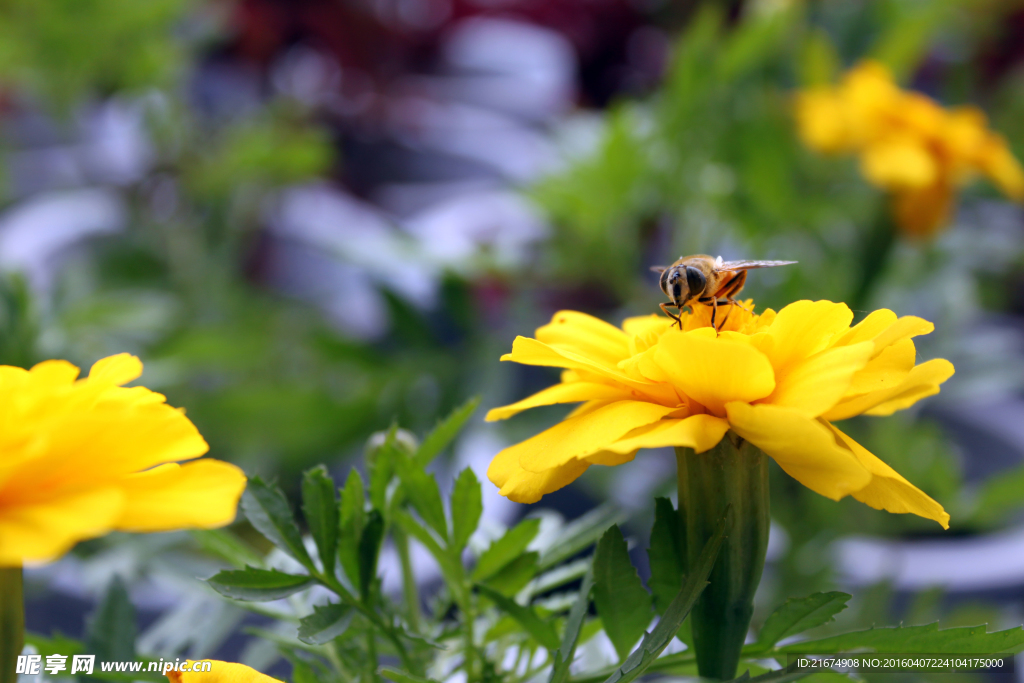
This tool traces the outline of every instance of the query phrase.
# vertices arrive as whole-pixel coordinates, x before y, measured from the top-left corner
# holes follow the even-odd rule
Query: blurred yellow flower
[[[638,449],[681,445],[703,453],[717,444],[730,429],[774,459],[790,475],[819,494],[837,500],[850,495],[876,509],[921,515],[948,527],[948,516],[942,507],[831,423],[860,414],[888,415],[934,393],[955,372],[949,361],[938,359],[915,365],[915,347],[911,337],[932,332],[933,324],[916,317],[899,318],[889,310],[877,310],[851,328],[853,314],[844,303],[798,301],[776,313],[769,309],[758,316],[734,306],[720,334],[710,327],[709,306],[682,315],[683,331],[670,326],[670,319],[656,315],[626,319],[621,329],[582,313],[562,310],[536,332],[536,339],[517,337],[511,353],[501,358],[524,364],[564,368],[560,383],[516,403],[489,411],[487,420],[501,420],[534,406],[582,402],[566,419],[538,435],[501,451],[490,464],[487,477],[510,499],[527,504],[574,481],[591,465],[618,465],[632,460]]]
[[[242,664],[212,660],[200,660],[211,664],[210,671],[168,671],[166,675],[171,683],[281,683],[277,679],[270,677]],[[187,660],[190,668],[196,663],[191,660]]]
[[[809,147],[827,153],[855,153],[860,155],[862,173],[869,182],[891,193],[896,223],[906,234],[920,237],[932,235],[947,223],[954,202],[956,189],[979,175],[986,176],[1009,197],[1017,201],[1024,199],[1024,170],[1009,150],[1004,138],[988,129],[985,115],[978,108],[969,106],[946,109],[922,94],[898,89],[888,69],[876,62],[866,60],[847,72],[837,86],[811,88],[797,95],[796,110],[799,133]]]
[[[0,555],[0,567],[58,558],[77,542],[116,530],[150,532],[190,527],[211,528],[231,523],[247,479],[237,466],[208,458],[180,466],[177,462],[197,458],[208,450],[207,444],[182,411],[166,405],[164,396],[143,387],[124,388],[120,386],[139,377],[143,367],[138,358],[122,353],[96,362],[85,379],[76,380],[80,370],[64,360],[45,361],[28,370],[0,365]]]

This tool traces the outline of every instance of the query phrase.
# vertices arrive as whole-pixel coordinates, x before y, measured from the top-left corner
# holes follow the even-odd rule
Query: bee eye
[[[702,294],[706,286],[706,279],[703,273],[698,269],[691,267],[687,267],[686,272],[686,281],[691,294],[691,296]]]

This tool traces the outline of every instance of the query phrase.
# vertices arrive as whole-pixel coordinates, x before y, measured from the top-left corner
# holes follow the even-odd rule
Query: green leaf
[[[788,683],[792,681],[798,680],[814,674],[816,678],[822,674],[828,674],[832,672],[795,671],[790,667],[786,667],[781,669],[767,672],[754,677],[749,676],[749,670],[728,683]],[[834,674],[834,681],[850,681],[849,677],[838,674]]]
[[[542,551],[540,562],[540,569],[551,568],[579,553],[598,540],[610,526],[625,521],[625,513],[610,505],[603,505],[587,513],[564,527],[561,532],[549,546]]]
[[[621,658],[625,658],[644,633],[652,618],[650,596],[644,588],[635,568],[630,561],[626,542],[616,524],[604,534],[598,543],[593,562],[594,582],[594,602],[606,633]]]
[[[303,513],[312,536],[316,543],[325,573],[329,576],[333,576],[337,553],[337,544],[340,520],[339,508],[335,493],[335,485],[325,466],[320,465],[304,472],[302,485]]]
[[[431,534],[428,530],[409,514],[401,510],[395,513],[394,519],[401,529],[425,547],[438,563],[446,582],[453,586],[462,582],[462,566],[460,561],[445,550]]]
[[[108,586],[101,600],[87,621],[85,637],[88,653],[95,654],[100,661],[135,660],[136,617],[135,612],[121,577],[116,575]]]
[[[533,518],[523,520],[490,545],[486,550],[482,552],[471,575],[472,579],[476,581],[483,581],[494,575],[522,554],[539,531],[540,519]]]
[[[451,497],[452,537],[451,548],[453,552],[460,553],[465,547],[469,539],[477,527],[483,510],[482,501],[482,493],[480,483],[472,469],[467,467],[459,475],[455,481]]]
[[[553,654],[552,670],[548,683],[565,683],[568,679],[570,667],[573,661],[582,626],[588,611],[593,584],[592,564],[584,576],[577,599],[571,608],[567,620],[560,648]]]
[[[396,683],[440,683],[434,679],[417,676],[388,667],[381,667],[377,673],[383,677]]]
[[[715,534],[706,544],[679,592],[669,605],[661,619],[652,631],[645,635],[639,647],[606,679],[605,683],[628,683],[644,673],[673,639],[706,585],[707,580],[719,552],[723,540],[730,526],[731,515],[726,515]]]
[[[442,451],[453,441],[480,403],[480,397],[474,397],[453,411],[449,415],[436,425],[434,429],[426,436],[413,458],[420,467],[425,467]]]
[[[446,542],[448,538],[447,524],[440,492],[435,478],[416,465],[413,461],[404,457],[400,467],[400,472],[403,488],[413,506],[426,523],[430,525]]]
[[[358,571],[360,592],[364,600],[368,598],[376,576],[377,563],[380,549],[383,539],[384,527],[383,518],[377,510],[371,510],[359,541],[359,564]]]
[[[346,631],[352,621],[353,611],[350,606],[340,603],[332,603],[324,606],[315,606],[312,614],[301,619],[299,623],[298,636],[299,640],[310,645],[319,645],[329,642]]]
[[[396,443],[397,426],[393,426],[388,432],[383,444],[373,449],[372,456],[368,455],[366,459],[366,464],[369,481],[369,495],[372,506],[379,510],[387,510],[387,492],[395,471],[396,464],[402,458],[406,457]]]
[[[785,653],[817,653],[826,654],[862,650],[888,654],[925,653],[974,654],[1016,653],[1024,650],[1024,629],[1018,627],[992,633],[986,633],[986,625],[945,629],[940,630],[937,622],[926,625],[905,627],[882,627],[853,632],[816,640],[804,641],[778,648],[774,651]]]
[[[341,493],[340,508],[340,530],[338,543],[339,557],[343,569],[353,584],[358,584],[359,580],[358,565],[358,546],[365,522],[365,497],[363,481],[359,471],[353,468],[347,477],[344,488]]]
[[[205,581],[220,594],[233,599],[248,601],[268,601],[283,598],[309,587],[314,582],[310,576],[289,574],[276,570],[247,567],[243,570],[232,570],[222,571]]]
[[[833,592],[816,593],[806,597],[789,599],[769,616],[760,630],[757,645],[767,650],[783,639],[835,620],[833,616],[847,607],[846,603],[853,597],[843,592]]]
[[[686,551],[684,534],[678,512],[668,498],[655,498],[655,521],[652,529],[648,554],[651,575],[648,584],[651,590],[657,612],[663,613],[682,585],[686,571],[685,566]]]
[[[495,574],[488,578],[483,583],[507,596],[513,596],[523,588],[533,579],[537,572],[538,552],[524,552]]]
[[[253,548],[232,533],[223,529],[197,529],[189,531],[192,537],[204,551],[220,558],[240,569],[248,565],[257,565],[262,563],[262,559]]]
[[[300,533],[287,500],[279,488],[267,485],[259,476],[250,479],[242,499],[242,508],[247,518],[257,530],[276,545],[284,550],[311,571],[315,567],[303,544]]]
[[[485,585],[478,585],[476,587],[482,595],[493,601],[499,608],[518,622],[537,642],[550,651],[556,650],[560,645],[558,637],[553,625],[542,620],[532,608],[518,604],[513,600],[492,589]]]

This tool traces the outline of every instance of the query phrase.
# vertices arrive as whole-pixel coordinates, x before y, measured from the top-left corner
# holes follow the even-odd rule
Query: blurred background
[[[75,3],[4,0],[0,10],[0,363],[26,366],[51,357],[82,365],[125,350],[144,359],[144,383],[187,409],[215,455],[297,491],[301,470],[325,461],[340,481],[361,456],[368,436],[395,423],[420,435],[452,408],[479,394],[485,409],[514,401],[557,380],[555,372],[497,362],[517,334],[529,335],[562,307],[585,311],[612,322],[655,311],[663,297],[649,268],[691,253],[800,261],[798,266],[755,273],[745,291],[761,310],[804,298],[849,301],[859,316],[880,306],[935,321],[936,332],[919,342],[919,360],[945,356],[958,368],[940,394],[909,414],[851,421],[842,428],[944,505],[954,518],[946,534],[929,522],[820,498],[773,468],[773,541],[760,604],[831,587],[857,589],[843,623],[1020,624],[1024,609],[1024,229],[1024,214],[982,181],[965,189],[948,229],[928,240],[898,240],[869,290],[859,287],[866,264],[862,247],[887,199],[860,177],[855,159],[823,156],[800,145],[792,104],[799,89],[829,83],[866,56],[887,63],[900,82],[948,105],[979,105],[1019,156],[1024,155],[1024,3],[1005,0],[707,0],[82,0]],[[138,613],[139,649],[155,656],[216,656],[271,667],[277,656],[251,628],[259,619],[218,600],[193,578],[213,571],[185,533],[89,541],[64,560],[29,572],[28,629],[81,636],[90,606],[115,573],[127,578]],[[651,451],[616,471],[600,467],[533,507],[509,503],[486,484],[485,515],[492,525],[508,524],[538,508],[571,520],[608,501],[628,512],[626,527],[642,549],[650,528],[651,496],[674,493],[673,455]],[[470,464],[481,476],[499,449],[557,421],[566,409],[553,406],[492,425],[476,416],[438,477],[445,489],[456,469]],[[437,577],[423,560],[423,582]]]

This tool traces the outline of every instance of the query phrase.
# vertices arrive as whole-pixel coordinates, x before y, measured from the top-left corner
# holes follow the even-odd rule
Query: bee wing
[[[716,264],[716,270],[734,271],[741,270],[788,265],[798,263],[794,261],[767,260],[742,260],[738,261],[724,261]]]
[[[660,274],[669,268],[669,266],[651,266],[650,269],[652,271]]]

